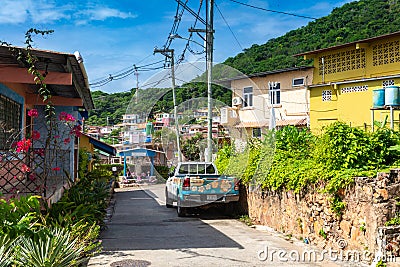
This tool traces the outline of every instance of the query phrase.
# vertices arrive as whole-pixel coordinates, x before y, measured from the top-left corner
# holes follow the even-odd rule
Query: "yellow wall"
[[[94,154],[94,146],[89,141],[89,137],[88,137],[85,135],[81,135],[79,138],[79,149],[83,149],[87,151],[89,153]],[[93,170],[93,158],[88,167],[89,172],[90,171]]]
[[[373,90],[383,88],[390,79],[396,86],[400,85],[400,67],[400,37],[394,35],[393,37],[376,40],[370,43],[363,43],[358,45],[362,48],[356,49],[356,44],[346,47],[338,49],[333,48],[314,55],[314,76],[313,84],[310,88],[310,127],[313,132],[319,132],[323,126],[327,125],[335,121],[342,121],[356,127],[363,127],[371,128],[372,120],[371,111]],[[389,110],[375,110],[374,115],[375,121],[382,121],[387,114],[390,120]],[[332,90],[332,101],[322,101],[322,94],[323,90]],[[395,129],[398,129],[399,111],[394,111]],[[344,90],[345,88],[350,89],[356,87],[360,87],[363,89],[349,90]],[[322,63],[322,58],[324,58],[324,66]]]

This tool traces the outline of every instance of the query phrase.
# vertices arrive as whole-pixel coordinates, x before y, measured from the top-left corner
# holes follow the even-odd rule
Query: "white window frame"
[[[305,84],[305,77],[301,77],[297,78],[293,78],[292,82],[292,86],[295,87],[304,86]],[[295,84],[296,79],[297,80],[302,80],[302,83],[300,84]]]
[[[243,107],[253,107],[253,87],[244,87],[243,90]],[[245,91],[250,91],[251,88],[251,92],[247,92]]]
[[[281,105],[281,93],[280,82],[268,82],[269,94],[270,100],[270,104],[273,105]]]

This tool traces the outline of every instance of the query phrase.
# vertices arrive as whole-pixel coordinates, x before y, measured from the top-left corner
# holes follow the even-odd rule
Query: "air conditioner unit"
[[[240,97],[234,97],[232,100],[232,104],[233,106],[237,106],[242,104],[242,98]]]

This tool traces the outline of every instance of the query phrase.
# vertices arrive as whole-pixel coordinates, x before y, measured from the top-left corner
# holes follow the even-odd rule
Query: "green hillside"
[[[114,125],[122,122],[122,116],[125,114],[144,114],[144,117],[153,118],[154,113],[163,112],[172,112],[173,108],[172,91],[168,88],[150,88],[145,90],[139,89],[138,98],[136,102],[135,89],[131,89],[131,92],[116,93],[110,94],[99,91],[92,92],[92,97],[95,105],[95,109],[89,112],[89,119],[85,122],[89,125],[94,125],[103,126],[107,125],[107,117],[109,125]],[[186,100],[202,98],[207,97],[207,85],[203,82],[192,82],[176,88],[176,98],[178,105],[185,105]],[[219,86],[213,85],[213,98],[230,105],[231,97],[231,91]],[[204,108],[200,101],[195,101],[189,104],[191,108]]]
[[[335,8],[330,15],[321,18],[311,22],[308,25],[289,32],[280,37],[272,39],[264,44],[260,45],[255,44],[234,57],[228,58],[224,63],[246,74],[250,74],[260,72],[296,66],[307,65],[311,65],[313,61],[304,61],[303,59],[292,56],[299,53],[337,45],[394,32],[400,30],[400,3],[396,0],[390,0],[386,1],[378,0],[360,0],[360,1],[348,3],[339,8]]]
[[[280,37],[272,39],[261,45],[255,44],[238,55],[229,58],[224,62],[225,66],[217,65],[212,72],[215,80],[234,76],[238,73],[231,70],[227,65],[244,73],[249,74],[296,66],[312,65],[312,61],[305,61],[299,57],[293,57],[294,54],[310,51],[394,32],[400,30],[400,3],[396,0],[362,0],[346,4],[339,8],[335,8],[330,15],[323,17],[311,22],[306,26],[291,31]],[[109,94],[98,91],[92,93],[96,109],[89,113],[90,117],[87,124],[96,125],[107,125],[107,118],[110,125],[120,123],[123,115],[128,111],[134,113],[164,112],[172,110],[172,95],[171,90],[163,96],[167,89],[148,89],[139,91],[140,99],[137,104],[131,101],[135,92],[133,88],[130,92]],[[205,74],[197,79],[204,82],[191,82],[177,89],[177,102],[182,103],[189,99],[206,96]],[[213,86],[213,98],[221,101],[230,105],[231,92],[218,86]]]

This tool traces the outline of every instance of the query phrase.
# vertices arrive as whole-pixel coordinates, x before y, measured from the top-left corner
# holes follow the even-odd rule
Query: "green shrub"
[[[258,140],[249,140],[245,152],[237,153],[233,147],[225,147],[218,152],[216,163],[219,170],[225,173],[240,178],[243,184],[255,183],[266,190],[292,190],[297,193],[306,190],[316,188],[335,197],[338,191],[349,186],[354,183],[354,176],[373,176],[378,169],[400,162],[399,146],[400,140],[398,132],[384,128],[380,128],[376,132],[370,133],[357,128],[351,127],[341,122],[336,122],[325,128],[321,135],[315,136],[306,130],[300,130],[294,127],[290,126],[277,131],[269,132],[262,141]],[[333,210],[340,212],[343,208],[338,201],[332,201]]]
[[[33,238],[22,236],[18,239],[18,246],[16,246],[16,255],[15,262],[18,266],[37,267],[63,267],[76,266],[85,260],[81,258],[81,252],[83,251],[84,247],[71,238],[70,233],[61,229],[56,228],[50,230],[44,229],[36,234],[37,235]]]
[[[155,169],[160,175],[161,176],[163,177],[161,178],[168,179],[169,171],[169,167],[165,166],[155,166]]]
[[[41,210],[40,197],[36,196],[30,196],[28,197],[22,196],[18,199],[12,199],[7,202],[3,199],[0,199],[0,236],[4,235],[8,235],[12,239],[22,235],[32,236],[36,229],[40,228],[43,224],[43,218]]]

